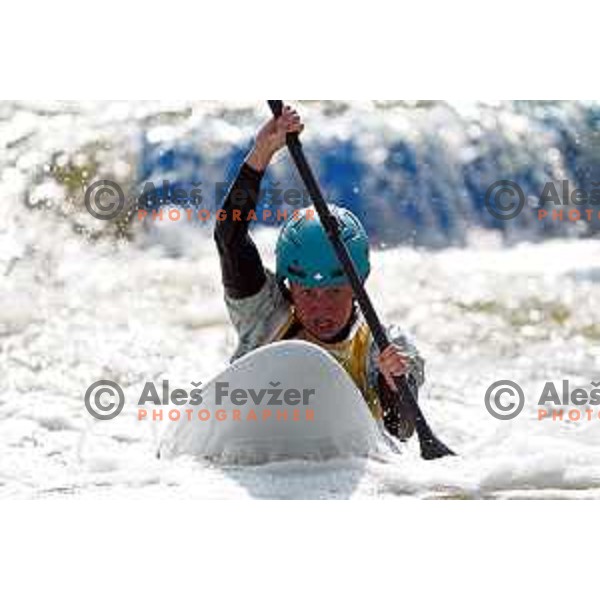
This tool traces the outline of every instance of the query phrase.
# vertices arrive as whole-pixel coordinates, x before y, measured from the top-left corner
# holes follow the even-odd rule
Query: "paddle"
[[[339,234],[339,224],[329,209],[323,197],[319,186],[307,161],[297,133],[289,133],[286,139],[287,147],[312,200],[321,222],[351,285],[355,296],[380,352],[384,351],[391,343],[378,317],[353,263],[352,259]],[[455,454],[435,436],[427,422],[404,375],[394,378],[397,388],[405,401],[403,404],[409,412],[408,416],[413,422],[418,435],[422,457],[427,460]],[[390,406],[382,406],[385,417],[398,412],[401,401],[396,393]],[[282,115],[283,105],[282,100],[268,100],[269,107],[276,118]]]

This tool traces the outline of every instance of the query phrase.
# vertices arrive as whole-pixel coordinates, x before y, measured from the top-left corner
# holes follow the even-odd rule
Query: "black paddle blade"
[[[421,451],[421,457],[426,460],[431,460],[441,458],[445,456],[455,455],[455,453],[436,437],[426,420],[417,402],[417,392],[418,388],[413,376],[408,375],[395,378],[396,386],[398,390],[394,402],[386,401],[385,404],[390,407],[391,416],[389,418],[393,423],[395,415],[399,421],[401,418],[401,413],[405,413],[412,421],[416,430],[420,445]],[[383,395],[383,400],[385,400],[385,395]]]
[[[425,420],[419,407],[416,405],[417,415],[415,424],[420,445],[422,458],[426,460],[431,460],[440,458],[456,454],[451,450],[433,434],[431,429]]]
[[[420,437],[419,439],[421,450],[421,455],[424,460],[431,460],[441,458],[447,456],[453,456],[456,454],[451,450],[442,442],[434,436],[427,439]]]

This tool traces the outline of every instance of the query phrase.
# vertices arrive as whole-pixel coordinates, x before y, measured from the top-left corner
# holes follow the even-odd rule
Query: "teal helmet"
[[[315,208],[300,209],[285,222],[280,232],[276,247],[276,276],[282,280],[286,279],[306,287],[321,287],[343,285],[349,282],[323,227]],[[329,205],[330,210],[339,223],[340,235],[352,259],[360,277],[364,281],[368,276],[370,269],[368,236],[364,228],[356,216],[345,208]]]

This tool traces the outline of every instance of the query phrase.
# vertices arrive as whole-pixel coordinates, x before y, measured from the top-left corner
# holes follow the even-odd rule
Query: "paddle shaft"
[[[286,137],[286,144],[293,160],[312,200],[321,222],[349,281],[356,299],[373,336],[375,342],[381,353],[390,345],[390,341],[372,304],[350,255],[340,236],[338,222],[329,209],[304,153],[299,137],[297,133],[289,133]],[[436,438],[428,424],[404,375],[394,378],[398,392],[402,394],[410,417],[413,421],[420,441],[423,458],[434,458],[453,453],[448,449]],[[282,100],[269,100],[268,104],[273,114],[276,118],[282,115],[283,105]],[[426,456],[426,448],[438,445],[438,455]]]

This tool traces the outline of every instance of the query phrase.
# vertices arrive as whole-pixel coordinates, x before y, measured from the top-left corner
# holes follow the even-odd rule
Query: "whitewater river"
[[[225,366],[236,341],[223,304],[217,255],[209,231],[177,224],[118,240],[109,235],[93,239],[76,231],[70,218],[53,210],[24,208],[23,198],[38,194],[57,197],[65,191],[40,174],[58,146],[71,149],[94,140],[98,130],[122,130],[126,118],[142,122],[152,108],[144,104],[134,116],[131,108],[89,106],[84,117],[74,117],[62,107],[4,108],[0,139],[4,145],[0,196],[0,497],[38,497],[59,495],[135,497],[254,498],[600,498],[600,407],[592,420],[539,421],[537,401],[545,382],[569,379],[572,386],[590,390],[600,377],[600,240],[553,239],[504,245],[498,234],[473,228],[466,246],[416,250],[407,244],[374,251],[369,290],[384,322],[397,322],[413,333],[427,364],[421,403],[435,431],[460,456],[433,462],[419,460],[416,440],[411,440],[402,456],[333,459],[319,463],[295,461],[248,467],[215,467],[186,458],[158,461],[155,451],[164,425],[138,421],[131,402],[115,421],[94,421],[84,408],[83,395],[88,386],[99,379],[112,379],[126,389],[139,389],[141,382],[167,380],[188,388],[190,379],[205,381]],[[485,408],[484,395],[489,385],[504,378],[518,382],[526,394],[525,410],[513,420],[495,420]],[[272,265],[275,230],[264,228],[256,236],[266,263]],[[77,118],[94,125],[71,133],[70,120]],[[234,142],[236,133],[219,131],[219,139]],[[127,156],[114,169],[128,170]]]

